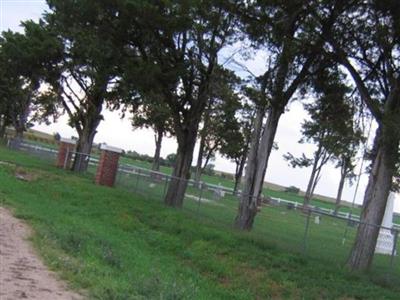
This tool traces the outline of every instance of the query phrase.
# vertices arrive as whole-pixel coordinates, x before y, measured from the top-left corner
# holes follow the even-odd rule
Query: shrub
[[[299,188],[295,186],[290,186],[286,188],[285,191],[286,192],[288,192],[298,194],[300,192],[300,188]]]

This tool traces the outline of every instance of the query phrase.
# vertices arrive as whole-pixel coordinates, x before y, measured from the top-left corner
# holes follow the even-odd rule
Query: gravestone
[[[393,234],[391,233],[391,229],[393,225],[393,214],[395,194],[391,191],[387,200],[386,207],[382,223],[382,227],[386,227],[380,229],[375,250],[375,253],[390,255],[392,254],[394,238]]]

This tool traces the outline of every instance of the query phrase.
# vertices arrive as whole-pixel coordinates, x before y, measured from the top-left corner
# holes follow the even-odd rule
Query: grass
[[[51,269],[61,273],[74,289],[83,290],[92,299],[261,299],[276,298],[299,299],[397,299],[400,292],[399,285],[393,285],[372,273],[367,276],[351,274],[336,264],[326,263],[323,258],[305,257],[295,249],[284,249],[290,242],[274,242],[273,232],[284,225],[286,231],[302,233],[299,227],[305,219],[292,211],[286,211],[293,216],[284,216],[272,208],[261,212],[264,217],[257,218],[256,231],[251,233],[242,233],[231,230],[228,226],[216,226],[230,218],[235,204],[227,199],[222,213],[212,205],[202,204],[198,214],[196,201],[186,199],[186,209],[176,210],[165,207],[161,202],[120,188],[95,187],[91,177],[75,175],[55,168],[49,163],[0,147],[0,160],[15,163],[19,166],[0,165],[0,198],[2,203],[15,211],[15,215],[31,224],[35,231],[33,242]],[[30,183],[15,179],[16,168],[35,175]],[[310,234],[319,234],[314,225]],[[296,219],[285,225],[284,221]],[[274,237],[280,241],[279,232]]]
[[[309,229],[305,240],[307,216],[298,211],[290,209],[285,205],[264,207],[257,216],[251,235],[256,239],[260,238],[284,250],[304,254],[340,267],[344,265],[349,254],[356,232],[356,228],[348,225],[346,221],[332,216],[318,216],[320,223],[315,222],[316,215],[310,216]],[[231,227],[233,221],[237,213],[238,199],[230,194],[222,198],[216,196],[212,191],[203,189],[201,192],[197,187],[188,186],[183,207],[192,212],[203,221],[211,221],[217,226]],[[149,200],[159,200],[164,198],[166,187],[165,182],[159,182],[149,177],[144,177],[131,174],[120,174],[117,181],[118,187],[124,188],[136,193],[140,193]],[[376,270],[384,270],[390,267],[390,256],[376,255],[374,266]],[[204,200],[200,202],[196,201],[200,196]],[[400,276],[400,265],[396,270]],[[398,246],[400,250],[400,240]]]
[[[267,188],[263,188],[263,194],[267,196],[293,201],[299,203],[303,203],[304,197],[301,196],[295,193],[274,190]],[[218,176],[202,175],[201,180],[209,184],[217,185],[221,185],[228,188],[234,188],[234,181],[229,179]],[[138,167],[151,170],[151,163],[144,161],[135,160],[129,157],[121,157],[121,163],[128,164]],[[335,207],[334,203],[325,201],[314,197],[311,201],[311,205],[313,205],[324,208],[329,209],[334,209]],[[160,172],[168,175],[172,173],[172,167],[160,166]],[[351,211],[351,208],[346,206],[341,206],[339,211],[347,213]],[[360,209],[356,207],[353,209],[353,213],[360,214]]]
[[[30,142],[37,145],[55,149],[58,147],[54,142],[53,136],[36,131],[31,131],[27,134],[27,138],[31,139]],[[303,203],[304,198],[298,194],[270,189],[265,187],[263,190],[263,194],[269,196],[279,198],[296,202]],[[234,187],[234,181],[230,179],[219,176],[202,175],[201,180],[207,183],[217,185],[221,185],[225,187],[232,188]],[[151,169],[151,163],[146,161],[136,160],[127,156],[122,156],[120,162],[126,164],[131,164],[140,168]],[[335,207],[334,203],[324,200],[316,198],[313,198],[310,203],[316,206],[328,209],[334,209]],[[347,206],[341,206],[339,211],[347,213],[351,211],[355,214],[360,215],[360,209],[356,207],[352,209]],[[172,168],[167,166],[160,166],[160,172],[168,175],[172,173]],[[97,149],[93,149],[91,157],[98,158],[100,154]],[[400,223],[400,217],[396,217],[396,222]]]

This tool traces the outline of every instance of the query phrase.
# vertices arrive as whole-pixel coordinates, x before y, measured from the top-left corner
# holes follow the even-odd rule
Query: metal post
[[[394,258],[396,254],[397,241],[398,239],[399,231],[395,230],[393,240],[393,246],[391,256],[390,264],[390,268],[393,269],[394,262]]]
[[[311,214],[311,210],[309,208],[308,212],[305,226],[305,230],[303,240],[303,254],[305,255],[307,251],[307,242],[309,227]]]
[[[349,223],[352,222],[352,211],[350,211],[349,215],[348,213],[348,218],[347,222],[343,236],[342,241],[342,245],[344,245],[346,241],[347,237],[348,230],[349,226]]]
[[[69,148],[67,148],[66,156],[65,156],[63,168],[64,169],[68,168],[67,167],[67,162],[69,155]]]
[[[115,186],[118,186],[120,182],[121,173],[121,169],[120,171],[119,167],[117,167],[115,182]],[[95,174],[96,176],[96,171]]]
[[[203,182],[200,181],[199,183],[200,185],[200,192],[198,200],[197,213],[199,216],[201,202],[203,190]]]
[[[139,179],[140,174],[140,170],[137,170],[136,174],[137,176],[136,185],[135,186],[135,190],[133,191],[137,192]]]
[[[163,197],[165,197],[168,185],[168,176],[167,175],[163,175],[165,176],[165,182],[164,186]]]
[[[77,168],[80,173],[81,160],[82,158],[81,153],[77,152],[76,155],[78,155],[78,164]]]

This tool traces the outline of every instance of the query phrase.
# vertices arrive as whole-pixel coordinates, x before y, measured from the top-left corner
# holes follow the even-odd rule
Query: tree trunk
[[[192,123],[191,126],[185,130],[181,130],[180,132],[177,132],[178,146],[177,155],[171,180],[169,184],[167,192],[164,201],[166,205],[179,208],[182,207],[186,189],[190,175],[190,171],[193,155],[195,145],[197,136],[197,128],[199,127]]]
[[[76,172],[83,172],[87,170],[94,139],[97,132],[97,128],[102,118],[101,114],[103,101],[102,97],[96,101],[92,101],[92,104],[90,105],[90,109],[85,115],[83,120],[81,120],[82,127],[79,130],[77,127],[79,138],[77,143],[75,159],[73,163],[72,170]]]
[[[79,138],[77,143],[76,152],[75,158],[73,163],[72,170],[76,172],[84,172],[87,170],[89,162],[91,152],[94,138],[96,133],[96,128],[92,128],[86,127],[80,135],[79,133]]]
[[[160,169],[160,157],[162,142],[164,131],[161,129],[157,129],[157,131],[155,135],[155,143],[156,147],[154,157],[153,159],[152,170],[158,172]]]
[[[303,209],[306,210],[308,209],[309,203],[311,199],[312,189],[314,185],[315,178],[316,176],[318,163],[320,158],[322,149],[322,145],[320,144],[319,143],[317,151],[315,153],[314,161],[311,172],[309,180],[304,198],[303,203]]]
[[[255,128],[247,161],[246,173],[244,183],[244,187],[240,201],[238,214],[235,220],[235,227],[242,230],[251,230],[257,210],[258,200],[261,194],[263,186],[265,174],[268,164],[269,157],[272,149],[274,140],[280,117],[285,109],[281,107],[270,106],[266,125],[259,141],[260,136],[264,111],[263,108],[257,115],[255,123]]]
[[[373,258],[380,226],[384,215],[387,200],[392,184],[393,177],[395,173],[396,163],[396,159],[398,155],[399,139],[399,134],[394,132],[388,128],[393,125],[389,123],[387,129],[384,124],[378,130],[375,138],[376,152],[364,197],[363,210],[361,216],[361,222],[358,227],[356,238],[349,258],[347,264],[351,270],[364,271],[370,268]]]
[[[240,182],[242,177],[245,164],[246,160],[247,153],[245,153],[241,158],[239,163],[237,166],[235,174],[234,192],[234,194],[236,194],[238,190]]]
[[[23,140],[23,134],[26,130],[27,122],[28,124],[28,119],[30,112],[32,99],[31,98],[31,94],[29,94],[26,99],[26,101],[20,102],[19,107],[15,107],[12,116],[12,122],[15,129],[15,138],[19,140]]]
[[[337,197],[336,197],[334,214],[337,215],[338,211],[339,211],[342,195],[343,190],[346,177],[347,164],[346,163],[344,158],[343,161],[341,169],[341,176],[338,188]]]
[[[308,209],[309,204],[311,200],[312,194],[312,189],[314,185],[315,178],[317,170],[317,160],[315,160],[313,166],[309,180],[304,198],[303,205],[303,209],[306,210]]]
[[[0,122],[0,137],[1,139],[5,138],[6,129],[7,125],[5,119],[5,117],[1,117]]]
[[[199,178],[200,180],[201,176],[204,172],[209,163],[212,156],[215,151],[216,147],[217,147],[217,143],[219,143],[220,142],[216,142],[216,145],[213,147],[208,149],[208,152],[205,158],[205,160],[203,166],[201,168],[200,178]]]

